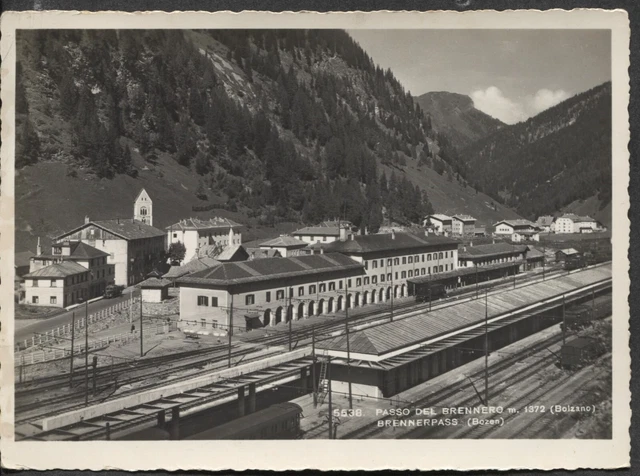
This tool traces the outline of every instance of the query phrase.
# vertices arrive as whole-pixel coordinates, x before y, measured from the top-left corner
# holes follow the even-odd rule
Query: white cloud
[[[500,89],[494,86],[490,86],[485,90],[476,90],[471,93],[471,98],[473,99],[475,107],[483,112],[508,124],[514,124],[527,118],[523,106],[515,102],[505,96]]]
[[[562,90],[553,91],[545,88],[539,90],[532,96],[526,96],[517,101],[515,101],[505,96],[501,90],[493,85],[484,90],[478,89],[473,91],[470,95],[477,109],[508,124],[514,124],[527,119],[565,100],[570,96],[566,91]]]
[[[540,89],[529,101],[529,108],[532,114],[531,115],[537,114],[569,98],[569,94],[563,90],[552,91],[548,89]]]

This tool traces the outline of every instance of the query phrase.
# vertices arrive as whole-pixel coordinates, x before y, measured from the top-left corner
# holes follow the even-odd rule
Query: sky
[[[350,34],[379,66],[391,69],[401,84],[415,96],[434,91],[446,91],[464,94],[472,98],[476,108],[509,124],[520,122],[570,97],[611,79],[611,43],[609,30],[468,30],[347,30]]]

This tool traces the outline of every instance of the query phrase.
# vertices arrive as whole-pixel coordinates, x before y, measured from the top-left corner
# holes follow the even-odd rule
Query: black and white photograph
[[[617,415],[614,376],[629,374],[627,331],[628,160],[626,115],[613,117],[617,99],[628,100],[628,86],[616,74],[612,27],[517,27],[505,21],[500,28],[407,28],[342,20],[335,25],[259,23],[186,27],[127,27],[94,19],[91,26],[15,27],[12,46],[14,144],[3,152],[3,186],[11,180],[14,266],[2,276],[13,319],[2,345],[12,354],[12,445],[94,441],[129,446],[154,441],[202,445],[208,441],[335,440],[420,440],[422,449],[446,440],[504,440],[616,444]],[[626,387],[617,403],[628,406]]]

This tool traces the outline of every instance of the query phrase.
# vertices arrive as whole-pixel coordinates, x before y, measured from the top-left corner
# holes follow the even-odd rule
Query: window
[[[255,295],[251,294],[245,296],[245,305],[251,305],[255,304]]]
[[[431,274],[431,267],[428,267],[428,273]]]
[[[362,280],[361,278],[357,278],[356,281],[356,285],[357,287],[362,285]]]
[[[284,290],[280,290],[276,291],[276,300],[281,300],[285,298]]]
[[[448,253],[447,250],[444,254],[444,258],[448,258]]]
[[[32,296],[32,303],[34,304],[38,304],[39,302],[39,297],[37,296]]]
[[[427,261],[431,261],[432,257],[432,256],[431,254],[427,254]]]
[[[441,251],[439,254],[439,259],[443,259],[443,254]]]
[[[316,285],[310,285],[309,288],[309,292],[310,294],[314,294],[316,293],[316,289],[317,289]]]
[[[339,289],[343,289],[343,281],[341,280],[337,283],[339,283]]]
[[[405,279],[406,277],[406,271],[402,271],[401,276],[402,279]]]
[[[394,261],[394,265],[398,265],[400,264],[400,260],[399,258],[395,258]]]
[[[369,285],[370,280],[369,277],[365,277],[364,280],[364,285]]]
[[[141,207],[140,210],[140,214],[144,216],[145,215],[147,215],[147,208],[145,207]]]
[[[411,255],[408,259],[408,263],[411,264],[413,263],[413,258]]]
[[[327,284],[323,283],[319,285],[319,292],[321,293],[326,292],[326,285]]]
[[[201,319],[201,327],[204,328],[206,327],[206,319]]]
[[[32,279],[32,287],[39,287],[39,281],[34,279],[33,281]]]
[[[385,281],[385,276],[386,275],[382,274],[380,276],[380,281],[383,282]]]
[[[212,328],[214,328],[214,329],[218,327],[218,323],[217,320],[213,320],[212,323]]]
[[[387,262],[387,266],[390,266],[388,267],[392,266],[393,262],[392,259],[388,259]]]
[[[298,289],[298,296],[303,296],[304,294],[304,286],[300,286]]]
[[[439,271],[442,272],[443,271],[443,267],[441,264],[439,267]]]
[[[271,302],[271,293],[272,292],[268,291],[266,293],[266,302]]]
[[[323,242],[326,242],[327,238],[326,236],[323,236],[322,239]]]
[[[398,273],[396,270],[395,275],[395,279],[398,280]]]
[[[406,257],[402,257],[402,263],[403,265],[407,264],[407,259]]]
[[[372,262],[372,267],[373,269],[377,269],[378,265],[377,267],[377,262],[378,261],[374,260]]]
[[[208,306],[209,300],[210,299],[206,296],[198,296],[197,299],[197,305],[200,306]]]
[[[335,289],[335,282],[330,282],[329,285],[329,289],[330,291],[334,291]]]
[[[386,277],[387,279],[387,281],[391,281],[393,279],[392,277],[392,273],[388,273]]]
[[[411,270],[408,271],[408,276],[409,278],[413,277],[413,271]]]
[[[352,287],[352,282],[351,278],[348,279],[348,283],[347,285],[348,287]]]
[[[218,298],[216,297],[211,297],[211,307],[218,307]]]
[[[366,271],[368,268],[368,261],[364,261],[364,267]]]
[[[420,256],[419,255],[415,255],[414,260],[414,262],[419,262],[420,258]]]
[[[377,276],[372,276],[371,281],[372,279],[372,284],[377,284]]]
[[[379,262],[380,267],[383,267],[384,263],[384,260],[382,259],[380,259],[380,264]]]
[[[425,256],[423,253],[422,258],[422,262],[425,262]]]
[[[57,304],[57,297],[55,296],[51,296],[50,299],[50,304]]]
[[[424,268],[422,268],[422,270],[421,274],[424,275],[426,274],[426,269]]]

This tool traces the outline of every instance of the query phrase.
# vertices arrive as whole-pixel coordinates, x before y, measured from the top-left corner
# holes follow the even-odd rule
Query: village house
[[[552,232],[552,225],[555,230],[554,220],[556,219],[552,216],[549,215],[545,216],[541,216],[537,218],[536,225],[542,233],[548,233]]]
[[[214,217],[207,220],[203,220],[196,218],[191,218],[182,220],[166,228],[167,232],[167,242],[169,247],[174,243],[182,243],[186,248],[185,260],[189,261],[195,256],[199,249],[209,246],[219,246],[223,248],[242,244],[242,235],[240,230],[242,225],[226,218],[218,217]]]
[[[451,217],[452,229],[452,234],[464,236],[469,235],[474,235],[475,231],[475,227],[476,219],[468,215],[454,215]]]
[[[319,243],[330,243],[353,235],[351,228],[348,224],[334,225],[336,226],[324,226],[322,225],[306,227],[302,228],[291,233],[293,237],[308,244]]]
[[[107,262],[115,267],[115,284],[126,286],[133,285],[143,280],[164,257],[165,247],[165,233],[149,224],[153,222],[152,209],[152,204],[146,193],[138,195],[134,208],[140,212],[144,206],[147,210],[145,218],[148,222],[143,222],[134,218],[91,221],[87,216],[83,224],[54,238],[54,242],[59,244],[69,241],[79,241],[104,252],[108,255]]]
[[[282,235],[274,239],[269,240],[260,244],[260,248],[264,250],[272,249],[277,251],[281,257],[285,257],[298,256],[302,254],[308,254],[306,250],[309,243],[290,236]]]
[[[108,254],[83,242],[73,241],[52,244],[51,254],[43,254],[39,245],[35,256],[31,256],[29,273],[24,276],[25,303],[29,304],[58,307],[65,307],[84,300],[95,298],[103,295],[107,285],[114,283],[115,274],[114,265],[107,263]]]
[[[440,234],[447,235],[452,233],[452,217],[442,214],[432,214],[427,217],[425,221],[425,225],[429,225],[433,226],[437,233]]]
[[[568,259],[574,258],[578,258],[580,256],[580,252],[573,248],[565,248],[567,249],[562,249],[557,251],[555,254],[556,262],[563,262],[567,260]]]

